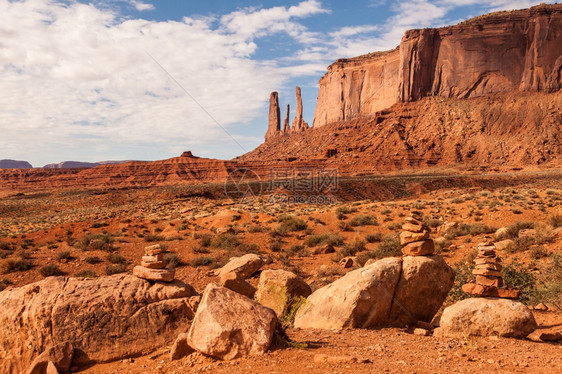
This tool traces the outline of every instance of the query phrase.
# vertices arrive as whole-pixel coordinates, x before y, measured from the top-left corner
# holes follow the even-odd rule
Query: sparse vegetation
[[[358,215],[353,217],[349,222],[351,226],[361,226],[374,225],[378,225],[378,223],[375,217],[371,215],[365,214],[361,214],[363,215]]]
[[[123,264],[108,264],[105,269],[105,274],[108,275],[112,275],[125,272],[126,270],[126,266]]]
[[[190,264],[193,267],[197,267],[211,265],[215,263],[216,261],[216,259],[212,257],[206,256],[201,256],[192,260]]]
[[[343,238],[338,234],[319,234],[315,235],[308,236],[305,240],[305,244],[309,247],[311,247],[328,244],[334,246],[339,246],[343,244]]]
[[[83,278],[96,278],[97,276],[95,272],[91,270],[82,270],[74,275],[74,277]]]
[[[58,266],[59,265],[53,264],[49,264],[44,266],[39,269],[39,273],[44,277],[57,276],[64,274],[63,273]]]

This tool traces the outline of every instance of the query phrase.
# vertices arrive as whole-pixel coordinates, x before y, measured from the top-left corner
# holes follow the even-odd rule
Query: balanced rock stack
[[[479,243],[478,248],[478,255],[474,261],[476,265],[472,273],[476,276],[476,283],[469,283],[462,286],[464,292],[477,296],[485,296],[505,298],[518,298],[520,295],[520,291],[515,289],[504,289],[498,288],[503,286],[502,267],[500,258],[495,253],[496,248],[493,242],[487,242]]]
[[[420,216],[413,211],[410,216],[406,218],[406,222],[402,227],[402,232],[400,235],[400,242],[403,247],[402,249],[402,253],[407,256],[415,256],[430,255],[434,253],[434,243],[429,235],[431,230],[427,225],[423,223]]]
[[[133,274],[139,278],[156,281],[170,282],[174,280],[175,270],[173,269],[166,269],[166,262],[164,259],[163,251],[159,244],[145,247],[143,258],[142,256],[141,266],[134,267]]]

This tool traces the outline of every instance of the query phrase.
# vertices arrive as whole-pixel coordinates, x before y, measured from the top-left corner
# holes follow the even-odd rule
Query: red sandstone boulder
[[[272,310],[229,289],[209,283],[205,290],[187,337],[189,345],[202,353],[224,360],[229,360],[243,356],[263,354],[271,345],[277,321],[275,314]]]

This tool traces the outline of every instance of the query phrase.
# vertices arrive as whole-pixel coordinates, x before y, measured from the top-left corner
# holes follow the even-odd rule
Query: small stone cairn
[[[430,236],[431,229],[423,222],[420,216],[417,212],[411,212],[409,217],[405,219],[406,223],[402,227],[402,231],[400,235],[400,242],[402,246],[402,254],[408,256],[417,256],[430,255],[434,253],[434,243]]]
[[[144,248],[144,255],[142,258],[141,265],[134,267],[133,274],[139,278],[155,281],[159,281],[170,282],[174,280],[175,273],[175,269],[166,269],[167,264],[165,260],[163,251],[159,244],[149,246]]]
[[[474,261],[476,265],[472,273],[476,276],[476,283],[469,283],[462,286],[463,291],[475,296],[484,296],[514,299],[520,297],[520,291],[515,289],[502,289],[503,283],[501,259],[495,254],[496,247],[492,241],[487,241],[478,244],[478,254]]]

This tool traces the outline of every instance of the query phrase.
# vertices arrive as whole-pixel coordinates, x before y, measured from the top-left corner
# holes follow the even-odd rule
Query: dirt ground
[[[457,267],[460,262],[470,260],[478,243],[493,236],[496,229],[520,223],[532,223],[534,239],[527,247],[497,250],[504,263],[522,266],[539,279],[550,269],[556,256],[562,255],[562,236],[552,224],[554,217],[562,214],[562,181],[558,177],[502,188],[438,188],[432,191],[413,186],[408,197],[373,200],[343,200],[333,205],[312,205],[272,203],[259,199],[248,204],[202,196],[188,196],[178,187],[158,187],[143,189],[30,191],[2,191],[0,195],[0,287],[16,287],[43,279],[42,267],[55,264],[62,275],[79,276],[89,271],[89,276],[103,276],[112,266],[128,272],[139,263],[145,246],[160,243],[177,259],[176,278],[193,285],[200,293],[208,283],[216,280],[211,271],[226,262],[230,257],[249,252],[268,254],[273,261],[263,269],[287,269],[298,273],[315,289],[330,283],[353,269],[343,269],[337,262],[351,247],[359,258],[377,257],[380,244],[397,233],[404,218],[413,210],[420,211],[433,228],[432,238],[446,241],[438,250],[450,266]],[[403,373],[464,372],[516,372],[551,373],[562,372],[562,342],[552,343],[540,342],[537,333],[526,340],[487,338],[447,339],[416,335],[404,329],[324,331],[302,331],[290,329],[286,332],[292,341],[306,343],[306,348],[288,348],[279,342],[264,356],[220,362],[196,353],[178,361],[169,362],[169,347],[163,347],[150,355],[86,368],[83,373],[172,373],[195,372],[283,373],[396,372]],[[540,331],[562,332],[562,312],[553,304],[548,304],[551,310],[546,312],[534,311]],[[318,246],[310,245],[309,238],[324,234],[340,236],[334,253],[314,254]],[[283,214],[302,221],[307,228],[285,231],[281,230]],[[93,247],[83,240],[89,235],[97,235],[108,240],[108,248]],[[24,258],[28,261],[28,268],[7,270],[13,261]],[[466,227],[453,235],[444,228],[455,222]],[[372,216],[372,222],[359,222],[366,216]],[[259,274],[248,280],[256,286]]]

